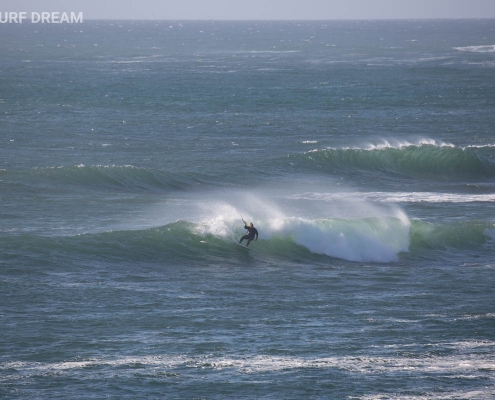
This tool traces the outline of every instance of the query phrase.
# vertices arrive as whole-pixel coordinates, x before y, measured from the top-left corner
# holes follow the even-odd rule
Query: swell
[[[287,173],[287,159],[296,171],[335,174],[357,173],[365,175],[377,173],[429,180],[493,179],[495,175],[495,162],[492,157],[495,145],[459,147],[429,140],[423,140],[415,144],[409,143],[391,144],[387,142],[377,145],[349,148],[336,148],[316,149],[305,153],[291,154],[287,157],[259,160],[262,166],[257,173],[267,177],[272,177],[283,171]],[[130,165],[75,165],[77,166],[40,167],[28,170],[0,170],[0,184],[13,190],[18,187],[37,188],[77,189],[103,191],[154,192],[159,193],[221,187],[234,183],[231,170],[224,170],[218,175],[208,175],[201,171],[189,172],[137,167]],[[235,173],[236,180],[239,174]]]
[[[495,224],[482,221],[468,221],[445,223],[430,223],[414,220],[411,223],[411,245],[410,249],[412,253],[423,253],[428,250],[452,251],[459,250],[479,250],[485,248],[489,250],[493,249],[495,238]]]
[[[361,148],[330,148],[318,150],[313,150],[303,154],[290,156],[291,161],[304,168],[310,168],[328,172],[341,171],[357,171],[365,173],[373,171],[404,176],[417,179],[440,180],[465,179],[483,179],[495,177],[495,163],[492,158],[493,146],[475,146],[459,147],[427,140],[414,144],[409,143],[392,145],[387,142],[381,145],[372,145]]]
[[[141,192],[164,192],[178,190],[190,190],[200,185],[215,184],[215,181],[209,182],[207,177],[199,173],[174,173],[158,169],[141,168],[130,165],[121,166],[115,165],[104,166],[100,165],[93,166],[80,165],[76,166],[69,166],[36,168],[29,170],[0,170],[0,181],[7,183],[32,187],[48,186],[65,187],[78,187],[91,190],[111,190]]]
[[[472,250],[478,252],[483,249],[492,251],[495,238],[495,224],[481,221],[472,221],[438,224],[387,217],[350,220],[306,220],[298,218],[287,218],[280,220],[262,221],[257,226],[260,232],[259,240],[252,243],[249,250],[242,249],[235,243],[244,232],[235,222],[224,221],[224,226],[211,223],[195,223],[179,221],[152,229],[119,231],[71,236],[46,237],[27,234],[14,237],[3,237],[0,248],[5,261],[26,259],[43,264],[61,260],[117,260],[122,262],[137,261],[165,263],[173,261],[183,265],[190,263],[205,265],[218,262],[238,262],[240,256],[244,261],[250,257],[257,259],[287,259],[311,261],[317,259],[323,260],[331,258],[359,262],[398,262],[401,254],[424,255],[431,251],[445,251],[450,252]]]

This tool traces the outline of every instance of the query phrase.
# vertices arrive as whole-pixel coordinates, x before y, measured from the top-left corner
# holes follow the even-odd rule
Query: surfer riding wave
[[[247,229],[248,233],[240,238],[239,243],[242,244],[242,241],[246,239],[248,240],[246,246],[247,247],[248,247],[253,238],[256,242],[258,238],[258,232],[256,228],[254,227],[252,221],[249,226],[248,226],[246,222],[242,219],[242,220],[244,224],[244,229]]]

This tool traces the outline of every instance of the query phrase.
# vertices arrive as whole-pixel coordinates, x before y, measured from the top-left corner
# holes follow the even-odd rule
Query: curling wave
[[[476,146],[458,147],[451,144],[439,143],[429,140],[423,140],[415,144],[406,142],[404,143],[392,144],[388,142],[378,145],[371,145],[363,147],[345,148],[330,148],[313,150],[301,155],[294,155],[290,157],[300,165],[325,171],[354,170],[366,172],[375,171],[395,174],[420,179],[449,179],[477,178],[482,179],[495,177],[495,163],[492,158],[493,146]]]

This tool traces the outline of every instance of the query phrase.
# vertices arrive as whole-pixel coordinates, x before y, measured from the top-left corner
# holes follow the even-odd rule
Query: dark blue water
[[[75,25],[3,25],[0,40],[0,398],[220,398],[491,399],[495,394],[495,279],[494,275],[495,205],[495,21],[489,20],[428,21],[265,22],[89,21]],[[241,218],[256,225],[260,237],[245,250],[234,243],[245,233]]]

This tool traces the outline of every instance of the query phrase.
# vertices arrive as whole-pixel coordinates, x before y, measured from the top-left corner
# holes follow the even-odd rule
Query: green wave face
[[[387,146],[374,146],[370,148],[351,148],[315,150],[304,155],[299,161],[308,166],[316,167],[323,171],[344,170],[376,171],[381,172],[406,176],[418,179],[462,179],[466,178],[483,179],[495,177],[495,164],[492,160],[490,148],[462,148],[446,145],[424,144],[393,147]]]

